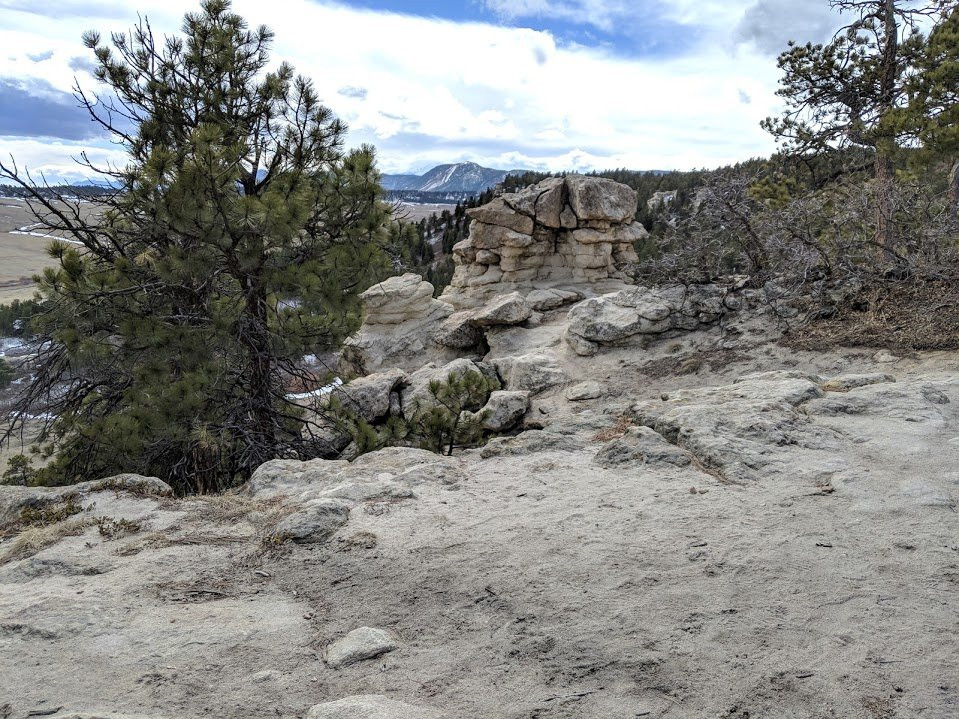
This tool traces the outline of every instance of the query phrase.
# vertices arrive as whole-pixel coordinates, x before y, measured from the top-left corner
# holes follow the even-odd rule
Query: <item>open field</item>
[[[455,209],[455,204],[429,204],[395,203],[394,218],[400,220],[404,220],[408,222],[417,222],[421,219],[428,218],[433,214],[440,215],[445,209],[451,212]]]
[[[33,296],[36,286],[31,278],[47,267],[53,263],[46,251],[52,237],[36,227],[36,220],[23,200],[4,197],[0,199],[0,303],[8,303],[15,299],[28,299]],[[96,206],[91,203],[83,203],[82,207],[88,212],[92,213]]]

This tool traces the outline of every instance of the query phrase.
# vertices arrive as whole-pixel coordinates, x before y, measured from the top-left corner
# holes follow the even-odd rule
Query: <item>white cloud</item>
[[[392,173],[449,161],[473,160],[489,166],[584,170],[618,166],[665,169],[713,166],[771,152],[773,144],[757,124],[779,105],[774,95],[778,73],[774,62],[751,44],[732,52],[732,32],[750,2],[675,0],[665,12],[677,22],[693,18],[715,29],[694,53],[665,59],[628,59],[605,49],[560,43],[549,32],[479,23],[456,23],[439,19],[370,11],[318,0],[290,0],[266,5],[258,0],[235,0],[234,7],[254,25],[266,23],[276,31],[273,59],[291,61],[301,73],[313,78],[322,99],[351,126],[349,144],[371,142],[379,147],[380,166]],[[33,77],[68,91],[75,75],[86,88],[94,82],[77,58],[90,55],[78,38],[86,27],[123,31],[136,19],[132,10],[92,0],[86,4],[90,17],[47,18],[39,24],[35,14],[0,8],[0,44],[6,51],[0,62],[0,76]],[[569,0],[487,0],[519,13],[582,9],[597,27],[636,6],[632,2]],[[195,0],[140,3],[158,32],[177,32],[183,12],[196,9]],[[60,165],[64,148],[52,148],[48,160],[42,159],[41,142],[29,155],[47,165]],[[22,61],[39,47],[54,54],[41,64]],[[0,152],[23,151],[23,142],[0,138]]]

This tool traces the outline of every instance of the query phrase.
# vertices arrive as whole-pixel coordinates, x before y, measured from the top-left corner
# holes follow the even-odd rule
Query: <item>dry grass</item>
[[[914,281],[910,282],[891,282],[871,285],[843,304],[830,317],[813,321],[795,330],[784,337],[781,343],[792,348],[817,351],[832,349],[839,346],[855,346],[889,349],[900,353],[921,350],[959,350],[959,288],[947,282]]]
[[[622,437],[631,427],[635,426],[634,420],[626,415],[619,415],[616,419],[616,424],[608,428],[599,431],[591,438],[593,442],[608,442]]]
[[[80,520],[71,520],[55,524],[30,527],[18,534],[0,555],[0,565],[13,561],[27,558],[58,542],[64,537],[82,534],[92,524],[92,520],[84,519]]]
[[[237,494],[223,494],[219,495],[205,495],[194,498],[198,505],[194,515],[208,523],[228,523],[246,519],[251,514],[259,512],[274,512],[283,502],[283,497],[275,497],[263,499],[257,499]]]

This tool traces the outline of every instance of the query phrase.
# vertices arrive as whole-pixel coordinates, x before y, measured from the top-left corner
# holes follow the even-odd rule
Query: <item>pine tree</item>
[[[922,19],[937,16],[948,3],[944,0],[917,2],[910,0],[829,0],[833,8],[852,15],[853,21],[837,33],[829,43],[797,45],[792,42],[777,62],[784,73],[778,94],[786,100],[787,110],[782,119],[767,118],[762,125],[781,142],[785,152],[798,155],[827,153],[850,146],[868,149],[874,156],[876,192],[876,240],[888,257],[895,257],[897,240],[894,222],[894,188],[896,156],[903,140],[909,137],[910,130],[903,120],[909,100],[909,82],[923,47],[924,39],[918,28]]]
[[[358,293],[382,275],[389,264],[380,248],[389,214],[379,186],[371,147],[343,153],[344,126],[319,101],[312,84],[284,63],[267,72],[272,32],[264,26],[252,31],[226,0],[204,0],[199,12],[185,15],[181,36],[156,39],[146,21],[104,43],[95,31],[83,36],[97,61],[96,77],[109,88],[102,98],[76,90],[88,113],[128,152],[125,168],[93,168],[111,177],[118,190],[102,200],[98,222],[88,222],[76,202],[41,191],[15,166],[0,166],[0,172],[30,191],[39,222],[83,246],[54,242],[49,252],[58,262],[39,279],[51,308],[34,321],[40,340],[46,341],[36,378],[18,408],[18,419],[41,412],[52,418],[41,437],[56,446],[57,458],[43,471],[48,482],[64,483],[128,471],[159,476],[183,492],[215,490],[247,477],[260,463],[277,456],[310,457],[310,437],[302,437],[298,408],[287,400],[285,388],[304,354],[333,346],[358,323]]]
[[[959,7],[953,7],[933,29],[919,56],[918,71],[910,80],[911,110],[911,122],[917,129],[917,135],[923,150],[921,154],[926,162],[946,159],[949,167],[948,186],[949,199],[954,216],[959,208]]]

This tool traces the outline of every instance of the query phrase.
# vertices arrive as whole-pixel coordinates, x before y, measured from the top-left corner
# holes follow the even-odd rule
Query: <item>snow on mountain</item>
[[[502,170],[486,168],[472,162],[439,165],[422,175],[382,175],[382,184],[385,190],[409,190],[431,192],[459,191],[464,192],[480,192],[503,181],[507,175],[523,173],[523,170]]]

